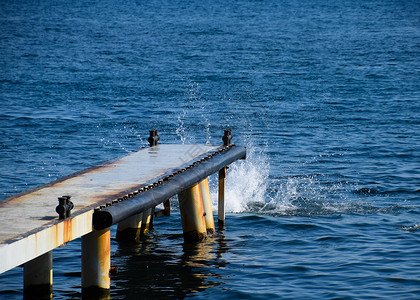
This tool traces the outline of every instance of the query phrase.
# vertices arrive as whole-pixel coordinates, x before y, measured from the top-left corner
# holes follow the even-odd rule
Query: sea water
[[[172,200],[172,216],[156,219],[154,228],[145,240],[137,244],[119,244],[112,238],[112,264],[119,270],[111,278],[111,298],[116,299],[194,298],[241,299],[420,299],[420,2],[412,0],[331,1],[327,0],[239,1],[114,1],[5,1],[0,2],[0,197],[5,198],[106,160],[135,151],[147,145],[148,130],[158,128],[162,143],[197,143],[220,144],[224,129],[232,128],[234,144],[247,146],[247,160],[232,164],[228,170],[226,194],[226,227],[218,229],[215,236],[200,244],[184,244],[176,197]],[[54,299],[80,299],[80,239],[54,250]],[[21,299],[23,286],[22,267],[0,274],[0,299]],[[217,210],[217,178],[211,176],[210,185],[215,214]]]

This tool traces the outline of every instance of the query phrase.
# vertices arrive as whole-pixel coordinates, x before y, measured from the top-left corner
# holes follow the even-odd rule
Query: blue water
[[[197,298],[264,299],[420,299],[420,3],[414,0],[208,1],[114,1],[5,1],[0,2],[0,197],[4,198],[114,157],[123,155],[147,145],[148,129],[158,129],[162,143],[220,143],[224,128],[232,128],[235,143],[248,147],[248,160],[231,165],[228,174],[226,228],[218,230],[214,238],[198,245],[184,244],[176,200],[171,217],[156,219],[154,229],[144,242],[133,245],[121,245],[112,239],[112,265],[119,269],[112,279],[111,295],[113,299]],[[54,251],[54,298],[59,299],[80,299],[80,239]],[[0,299],[22,298],[22,267],[0,274]],[[217,189],[215,178],[210,178],[214,203]]]

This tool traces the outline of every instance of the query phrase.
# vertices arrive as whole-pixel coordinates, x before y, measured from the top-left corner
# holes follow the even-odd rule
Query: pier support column
[[[165,216],[170,216],[171,212],[170,213],[171,208],[170,205],[170,201],[169,199],[167,200],[164,202],[163,201],[164,208],[164,212]]]
[[[101,296],[105,296],[109,295],[110,283],[110,227],[100,230],[95,230],[88,234],[82,236],[82,289],[83,297],[89,297],[89,295]]]
[[[134,241],[139,240],[143,216],[143,212],[132,216],[118,223],[116,238],[119,241]]]
[[[212,205],[210,195],[209,187],[208,183],[208,179],[207,178],[203,180],[202,180],[199,185],[200,185],[201,194],[203,206],[205,220],[207,232],[208,235],[213,235],[215,232],[214,220],[213,216]]]
[[[154,216],[155,217],[170,216],[170,200],[167,200],[163,202],[164,209],[159,211],[155,211]]]
[[[218,222],[219,226],[223,226],[225,222],[225,194],[225,189],[226,175],[227,167],[223,167],[219,172],[219,178],[218,199]]]
[[[140,239],[147,235],[149,230],[150,228],[151,230],[153,220],[154,208],[150,208],[142,213],[142,219],[141,226]]]
[[[207,237],[203,206],[201,196],[200,186],[201,185],[197,184],[193,186],[178,194],[181,217],[184,236],[185,241],[193,241],[195,242],[204,240]]]
[[[52,299],[53,268],[52,251],[50,251],[24,264],[24,298],[26,299],[33,298]]]

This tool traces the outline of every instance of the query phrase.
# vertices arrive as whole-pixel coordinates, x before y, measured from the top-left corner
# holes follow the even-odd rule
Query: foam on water
[[[420,230],[420,224],[414,224],[416,225],[408,226],[402,226],[401,229],[404,230],[411,232],[417,231]]]
[[[227,177],[227,185],[225,193],[225,202],[226,212],[237,213],[247,213],[293,215],[302,213],[307,214],[309,211],[303,212],[301,208],[313,210],[313,213],[317,214],[331,206],[331,202],[327,200],[327,193],[331,194],[338,193],[341,186],[337,185],[328,188],[323,187],[317,175],[309,176],[297,176],[278,179],[270,177],[270,164],[267,156],[262,149],[259,149],[250,142],[246,145],[247,149],[247,156],[246,160],[238,161],[230,166]],[[217,180],[211,180],[211,195],[214,209],[217,210]],[[337,207],[333,205],[335,211]]]
[[[227,187],[225,193],[225,204],[226,212],[240,212],[249,211],[249,206],[255,203],[262,204],[266,203],[266,194],[269,187],[269,165],[268,158],[260,151],[251,145],[247,145],[247,159],[232,164],[228,171],[226,182]],[[212,200],[217,199],[217,195],[213,195]]]
[[[231,165],[228,171],[225,195],[225,207],[227,213],[252,213],[276,216],[307,216],[316,215],[394,213],[408,207],[403,203],[386,203],[383,198],[387,195],[378,195],[381,199],[380,204],[373,200],[376,193],[360,194],[360,189],[357,184],[322,174],[312,174],[296,176],[288,176],[280,178],[273,178],[270,174],[270,162],[263,150],[254,146],[252,142],[247,143],[247,156],[246,160],[237,161]],[[217,180],[212,178],[210,188],[214,211],[217,211]]]

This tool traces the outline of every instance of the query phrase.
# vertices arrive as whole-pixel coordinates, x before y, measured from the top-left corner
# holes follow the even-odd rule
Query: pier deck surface
[[[219,146],[201,145],[161,145],[143,149],[116,160],[106,162],[76,173],[35,189],[4,199],[0,201],[0,273],[4,272],[92,231],[92,216],[95,208],[110,202],[175,171],[182,168],[187,164],[217,150]],[[70,194],[74,207],[71,212],[71,217],[60,221],[55,209],[58,204],[58,197]]]

